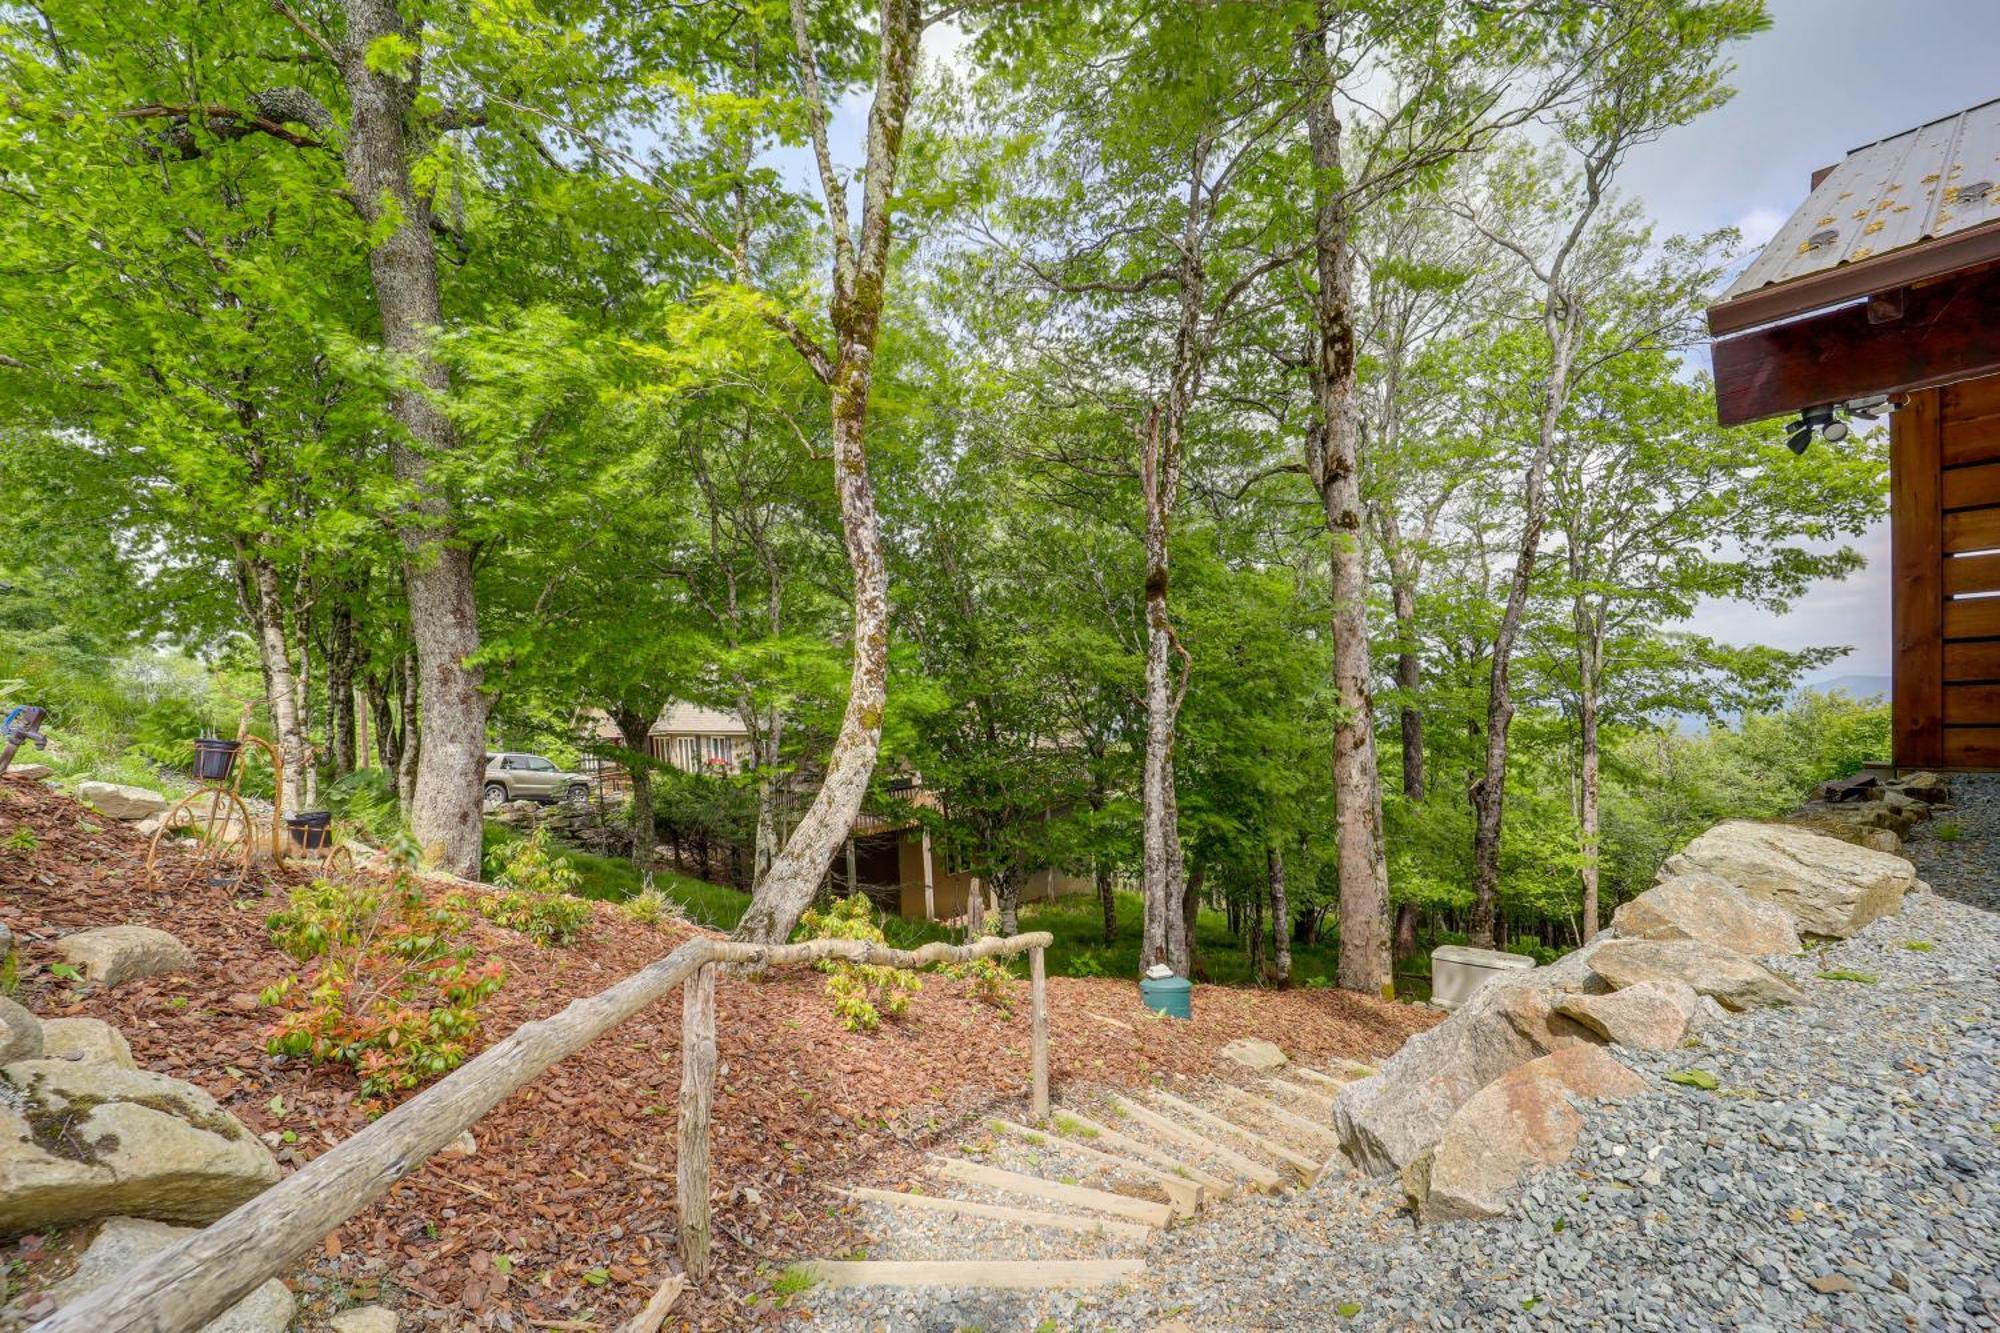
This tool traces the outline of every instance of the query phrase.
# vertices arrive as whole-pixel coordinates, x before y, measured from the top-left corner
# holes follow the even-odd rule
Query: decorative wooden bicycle
[[[283,758],[273,745],[249,733],[250,708],[245,706],[233,746],[212,745],[194,741],[196,774],[202,785],[167,810],[149,844],[145,867],[149,879],[160,875],[159,851],[164,839],[192,836],[195,844],[191,877],[205,877],[211,884],[234,883],[247,872],[261,834],[239,789],[248,766],[244,756],[249,750],[261,751],[271,771],[274,791],[283,791]],[[285,854],[283,819],[275,802],[270,819],[268,850],[273,862],[282,862]]]

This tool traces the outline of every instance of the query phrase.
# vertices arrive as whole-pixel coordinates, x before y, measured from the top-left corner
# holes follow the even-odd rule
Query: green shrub
[[[826,959],[816,965],[828,977],[826,991],[833,999],[835,1013],[848,1031],[875,1031],[884,1013],[896,1017],[907,1010],[909,994],[921,990],[921,980],[913,971],[836,959]],[[874,922],[871,906],[863,894],[836,901],[825,913],[810,909],[802,915],[800,925],[806,937],[861,940],[879,944],[886,943],[881,929]]]
[[[567,945],[580,936],[592,917],[588,903],[574,894],[580,879],[565,857],[553,853],[546,829],[537,828],[530,836],[508,845],[496,883],[501,892],[474,894],[471,904],[480,914],[496,924],[526,934],[542,945]]]
[[[400,804],[392,775],[379,768],[359,769],[338,779],[323,790],[322,798],[325,806],[334,816],[355,826],[368,841],[379,846],[389,843],[401,829]]]
[[[290,974],[262,992],[262,1002],[285,1012],[265,1033],[270,1052],[351,1066],[362,1076],[359,1091],[367,1109],[380,1109],[380,1100],[457,1067],[471,1054],[479,1030],[478,1006],[499,988],[505,975],[497,959],[473,964],[471,946],[460,941],[467,919],[447,902],[431,902],[413,880],[399,875],[392,883],[317,881],[289,892],[287,906],[267,918],[271,940],[296,960],[319,963],[310,974]]]

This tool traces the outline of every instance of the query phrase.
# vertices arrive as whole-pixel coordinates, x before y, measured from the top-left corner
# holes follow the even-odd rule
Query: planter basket
[[[311,852],[324,850],[331,845],[332,837],[330,826],[331,813],[322,811],[314,811],[287,817],[285,821],[289,838],[295,850]]]
[[[241,741],[204,737],[194,741],[194,770],[196,778],[205,782],[221,782],[229,779],[241,745]]]

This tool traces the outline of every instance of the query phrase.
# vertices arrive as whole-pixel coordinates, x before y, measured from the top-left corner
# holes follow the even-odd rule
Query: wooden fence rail
[[[770,968],[836,959],[905,969],[1030,952],[1033,1014],[1032,1086],[1037,1116],[1047,1114],[1048,1056],[1043,951],[1054,941],[1050,933],[1037,932],[957,946],[933,943],[909,952],[855,940],[818,940],[786,945],[758,945],[703,938],[691,940],[607,990],[575,1001],[547,1018],[528,1022],[444,1079],[206,1228],[35,1324],[28,1333],[190,1333],[218,1315],[266,1280],[283,1272],[335,1228],[388,1191],[513,1093],[562,1059],[683,984],[683,1073],[677,1165],[682,1261],[692,1282],[705,1276],[709,1266],[709,1120],[716,1062],[714,980],[719,964]]]

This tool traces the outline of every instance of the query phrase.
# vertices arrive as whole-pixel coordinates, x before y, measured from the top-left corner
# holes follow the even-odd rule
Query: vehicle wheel
[[[570,785],[566,792],[566,803],[572,806],[582,806],[588,802],[589,792],[587,785],[579,783]]]
[[[484,804],[488,807],[495,807],[506,802],[508,798],[506,790],[503,785],[496,783],[489,783],[484,786],[483,793]]]

